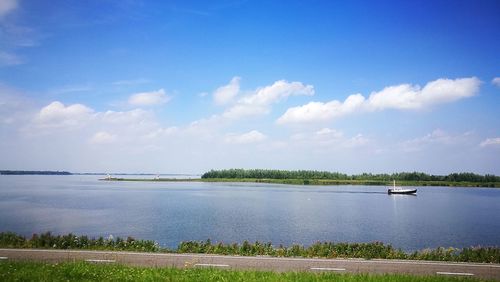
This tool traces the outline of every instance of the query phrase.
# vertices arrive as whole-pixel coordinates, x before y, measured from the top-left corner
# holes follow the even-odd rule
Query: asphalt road
[[[0,262],[10,260],[26,260],[41,261],[53,263],[67,261],[85,261],[106,264],[114,263],[139,266],[162,267],[168,266],[181,268],[190,267],[211,267],[225,269],[246,269],[280,271],[303,271],[349,273],[402,273],[420,275],[469,276],[480,278],[500,280],[500,264],[462,263],[399,260],[387,260],[375,259],[371,260],[359,259],[319,259],[297,258],[253,257],[194,254],[169,254],[99,251],[63,250],[8,249],[0,249]]]

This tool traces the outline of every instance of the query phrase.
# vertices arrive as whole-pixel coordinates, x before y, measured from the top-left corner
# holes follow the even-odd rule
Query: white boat
[[[389,188],[388,190],[388,194],[416,194],[417,190],[418,189],[404,189],[395,185],[395,180],[393,180],[393,188]]]

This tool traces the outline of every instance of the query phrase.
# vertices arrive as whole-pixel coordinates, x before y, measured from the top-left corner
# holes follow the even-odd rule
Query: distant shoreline
[[[109,175],[129,175],[152,176],[160,175],[177,176],[199,176],[199,174],[174,173],[163,174],[151,173],[113,173],[93,172],[77,173],[65,171],[36,171],[14,170],[0,170],[0,175]]]
[[[74,174],[67,171],[34,171],[14,170],[0,170],[0,175],[72,175]]]
[[[346,180],[324,179],[268,179],[246,178],[178,178],[124,178],[110,177],[112,178],[104,178],[98,180],[107,181],[119,181],[142,182],[196,182],[219,183],[258,183],[277,184],[300,185],[312,185],[316,186],[333,185],[354,185],[377,186],[388,186],[392,185],[390,181],[370,180]],[[437,181],[398,181],[398,186],[430,186],[453,187],[468,187],[491,188],[500,188],[500,182],[494,182],[483,183],[473,182],[459,182]]]
[[[261,183],[278,184],[301,185],[357,185],[380,186],[391,186],[394,178],[398,186],[431,186],[454,187],[467,187],[500,188],[500,177],[493,175],[479,175],[471,173],[467,173],[451,174],[447,176],[437,176],[414,172],[413,173],[385,174],[374,175],[370,174],[355,175],[349,176],[344,174],[318,171],[294,171],[272,170],[255,170],[229,169],[231,170],[211,171],[207,172],[202,175],[192,174],[182,174],[178,173],[164,174],[142,173],[74,173],[66,171],[34,171],[12,170],[0,170],[0,175],[86,175],[107,176],[98,180],[111,181],[118,181],[173,182],[204,182],[225,183],[229,182],[240,183]],[[127,176],[153,176],[155,178],[128,178]],[[184,178],[171,178],[179,176]],[[193,176],[197,178],[189,178]]]

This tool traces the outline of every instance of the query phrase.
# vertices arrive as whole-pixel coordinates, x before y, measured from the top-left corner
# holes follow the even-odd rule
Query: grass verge
[[[463,281],[475,282],[480,281],[488,281],[474,278],[430,276],[394,275],[348,274],[293,272],[278,273],[265,271],[248,271],[190,268],[186,269],[166,268],[155,268],[135,267],[120,265],[101,265],[79,262],[52,264],[33,262],[17,262],[5,261],[0,263],[0,281],[272,281],[329,281],[358,282],[362,281],[373,282],[418,282],[450,281],[448,282]]]

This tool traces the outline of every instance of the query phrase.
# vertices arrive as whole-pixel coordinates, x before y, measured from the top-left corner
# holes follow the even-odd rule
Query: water
[[[261,184],[210,183],[126,182],[97,181],[98,176],[75,175],[71,176],[0,176],[0,231],[12,231],[28,236],[34,233],[50,231],[57,234],[68,233],[95,236],[131,236],[142,239],[152,239],[164,246],[174,248],[181,240],[210,240],[228,243],[257,240],[287,245],[294,243],[308,245],[317,241],[354,242],[382,241],[407,250],[413,250],[443,246],[461,247],[483,245],[500,246],[500,189],[425,187],[418,187],[418,196],[387,195],[385,187],[369,186],[304,186]]]

